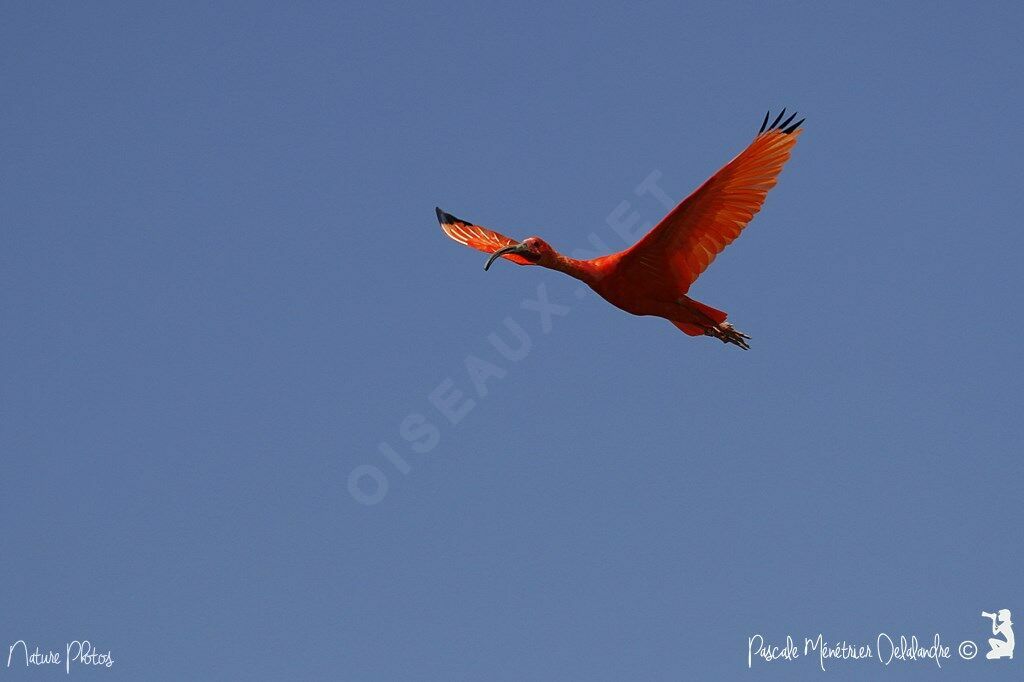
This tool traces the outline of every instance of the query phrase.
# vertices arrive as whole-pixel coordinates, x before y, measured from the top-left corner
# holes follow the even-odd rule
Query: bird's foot
[[[745,350],[751,348],[747,342],[751,337],[737,330],[729,322],[723,322],[716,325],[709,327],[705,331],[705,335],[711,336],[719,339],[724,343],[731,343]]]

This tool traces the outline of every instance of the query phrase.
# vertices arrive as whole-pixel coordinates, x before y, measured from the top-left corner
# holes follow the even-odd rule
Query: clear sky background
[[[1024,139],[1019,3],[721,3],[531,6],[238,3],[24,3],[5,3],[0,30],[0,515],[0,679],[64,679],[63,670],[6,668],[7,647],[20,638],[45,651],[85,637],[115,657],[113,669],[71,672],[92,679],[592,680],[1020,678],[1022,661],[984,661],[989,623],[979,612],[1009,607],[1024,624],[1021,530],[1021,150]],[[537,233],[563,251],[586,246],[592,233],[617,251],[626,245],[607,222],[617,209],[653,225],[666,209],[634,189],[655,170],[666,193],[679,200],[750,142],[766,110],[788,106],[807,116],[806,131],[761,214],[690,291],[754,337],[750,352],[682,334],[662,319],[632,317],[577,289],[564,275],[502,262],[484,274],[485,256],[447,240],[434,221],[434,205],[519,238]],[[824,675],[810,659],[747,666],[747,638],[759,632],[774,643],[820,633],[830,640],[874,644],[878,632],[943,638],[953,657],[943,664],[836,661]],[[530,337],[524,359],[505,360],[486,339],[492,332],[516,346],[507,317]],[[526,307],[539,287],[569,313],[548,320]],[[430,400],[435,389],[470,411],[453,426]],[[497,366],[480,396],[465,366],[473,356]],[[351,472],[379,471],[387,490],[360,474],[362,505],[348,490]],[[955,651],[964,638],[982,644],[982,655],[967,663]]]

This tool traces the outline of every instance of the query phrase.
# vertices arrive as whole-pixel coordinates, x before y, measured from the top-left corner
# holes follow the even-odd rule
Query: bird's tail
[[[680,322],[672,321],[672,324],[688,335],[693,336],[701,336],[705,334],[705,328],[688,322]]]
[[[686,320],[671,321],[678,328],[685,333],[692,336],[700,336],[705,334],[708,327],[723,323],[727,317],[727,313],[708,306],[684,295],[680,298],[679,303],[686,311]]]
[[[726,321],[727,313],[716,309],[684,296],[678,301],[686,310],[686,320],[672,320],[673,325],[688,335],[695,336],[708,335],[719,339],[725,343],[731,343],[745,349],[749,348],[747,341],[750,337],[735,329]]]

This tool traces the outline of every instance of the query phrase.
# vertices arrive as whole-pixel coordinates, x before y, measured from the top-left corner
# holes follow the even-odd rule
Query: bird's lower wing
[[[797,128],[803,121],[790,125],[795,114],[780,124],[784,110],[766,130],[767,116],[760,132],[747,148],[715,174],[674,209],[642,239],[622,254],[620,267],[641,278],[659,280],[682,295],[723,249],[735,239],[760,209],[769,190],[773,187],[801,132]]]
[[[490,254],[502,248],[517,244],[518,242],[499,233],[463,220],[436,208],[437,218],[444,232],[451,238],[460,243],[483,252]],[[516,254],[506,254],[501,257],[521,265],[533,265],[530,261]]]

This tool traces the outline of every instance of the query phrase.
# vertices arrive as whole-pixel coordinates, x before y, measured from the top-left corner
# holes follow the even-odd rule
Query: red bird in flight
[[[463,244],[490,254],[485,270],[499,257],[521,265],[538,265],[566,273],[584,282],[608,302],[632,314],[664,317],[689,336],[708,335],[747,350],[749,337],[726,322],[727,314],[686,296],[691,285],[722,250],[736,238],[761,207],[769,190],[773,187],[801,132],[798,128],[805,119],[792,123],[795,113],[784,121],[785,109],[768,126],[769,112],[752,143],[664,217],[649,233],[625,251],[587,260],[578,260],[560,254],[538,236],[518,242],[484,227],[463,221],[437,208],[437,217],[446,235]]]

